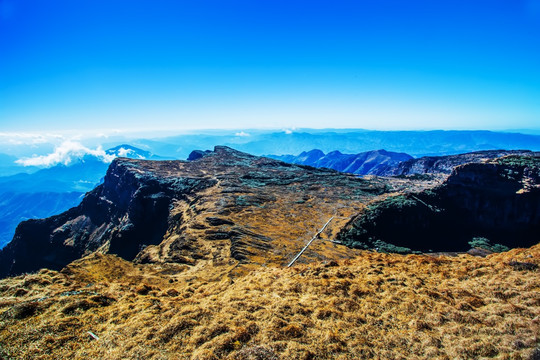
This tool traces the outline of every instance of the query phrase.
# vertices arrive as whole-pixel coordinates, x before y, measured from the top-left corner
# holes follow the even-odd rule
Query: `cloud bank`
[[[116,154],[107,154],[100,146],[94,149],[91,149],[78,142],[70,141],[65,141],[55,148],[53,152],[47,155],[39,156],[35,156],[27,158],[22,158],[16,161],[16,163],[26,166],[36,166],[49,167],[62,164],[67,166],[81,159],[86,155],[90,155],[105,163],[110,163],[116,156]]]
[[[250,134],[243,131],[242,131],[235,133],[235,136],[240,137],[249,137],[250,135]]]

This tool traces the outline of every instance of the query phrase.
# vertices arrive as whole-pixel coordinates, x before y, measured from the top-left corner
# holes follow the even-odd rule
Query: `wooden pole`
[[[295,257],[288,265],[287,267],[291,267],[305,251],[314,240],[317,239],[334,217],[333,215],[324,225],[313,237],[304,247]]]

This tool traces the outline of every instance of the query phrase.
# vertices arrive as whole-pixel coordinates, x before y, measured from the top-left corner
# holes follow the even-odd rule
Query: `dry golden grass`
[[[0,358],[11,359],[367,359],[527,359],[539,344],[540,316],[540,278],[537,270],[517,270],[507,264],[513,260],[540,264],[540,244],[530,249],[518,249],[484,258],[462,255],[456,258],[413,255],[403,256],[363,252],[354,259],[297,266],[293,268],[263,267],[242,276],[233,275],[234,265],[215,266],[204,262],[194,267],[168,264],[136,265],[113,256],[96,254],[75,262],[62,272],[45,271],[0,281]],[[98,336],[99,340],[92,338],[88,331]]]

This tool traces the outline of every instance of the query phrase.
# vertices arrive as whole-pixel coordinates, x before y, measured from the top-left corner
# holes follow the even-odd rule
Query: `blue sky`
[[[366,1],[235,1],[172,1],[0,0],[0,132],[73,130],[180,130],[203,128],[242,128],[339,127],[377,129],[540,129],[540,0]]]

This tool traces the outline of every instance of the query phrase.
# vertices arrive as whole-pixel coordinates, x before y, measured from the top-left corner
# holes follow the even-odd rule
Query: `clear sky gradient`
[[[337,127],[379,129],[540,129],[540,0],[427,0],[281,1],[202,0],[198,1],[0,0],[0,131],[47,131],[77,129],[152,129]]]

